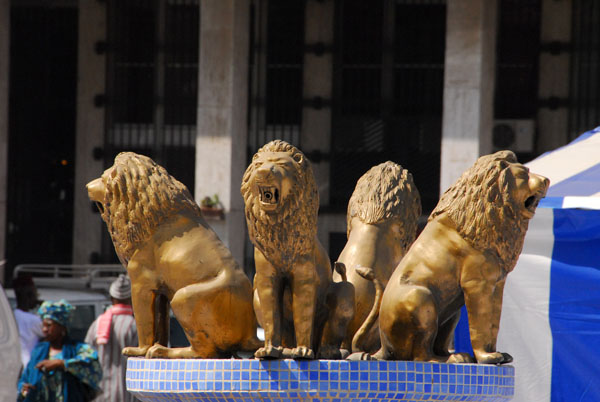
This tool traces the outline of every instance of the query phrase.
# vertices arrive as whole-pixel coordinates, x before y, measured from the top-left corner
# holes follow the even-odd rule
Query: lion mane
[[[400,165],[391,161],[387,161],[373,167],[360,178],[349,201],[347,217],[347,236],[352,231],[351,222],[354,217],[358,217],[364,224],[376,224],[393,219],[402,223],[406,235],[402,246],[405,250],[414,240],[416,236],[418,220],[421,213],[421,204],[420,195],[414,183],[412,174]]]
[[[458,181],[443,194],[437,206],[429,217],[429,221],[445,212],[455,225],[458,233],[473,247],[481,252],[490,252],[496,255],[504,270],[509,271],[514,265],[522,249],[529,220],[523,218],[521,211],[523,207],[514,198],[515,188],[515,179],[509,168],[509,163],[518,163],[515,154],[511,151],[501,151],[481,157],[471,168],[464,172]]]
[[[121,152],[115,159],[114,165],[103,173],[102,180],[106,188],[105,197],[101,207],[101,215],[106,224],[114,244],[116,252],[122,263],[126,266],[135,250],[154,233],[157,227],[166,220],[176,214],[186,211],[202,216],[200,210],[185,186],[173,177],[163,168],[148,157],[130,152]]]
[[[258,150],[243,177],[241,191],[245,204],[245,213],[248,226],[249,236],[253,241],[254,245],[266,256],[274,257],[279,256],[293,260],[296,256],[309,253],[313,249],[317,228],[317,219],[319,203],[318,192],[310,163],[301,151],[294,146],[282,140],[275,140],[268,143]],[[283,201],[281,206],[276,214],[269,214],[261,208],[259,201],[258,194],[255,190],[254,175],[260,164],[258,160],[262,154],[286,152],[296,161],[294,168],[286,169],[286,180],[290,180],[291,186],[290,193]],[[283,225],[283,230],[273,231],[272,227],[276,224]]]

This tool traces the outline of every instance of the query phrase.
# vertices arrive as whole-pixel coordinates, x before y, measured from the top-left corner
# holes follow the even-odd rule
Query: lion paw
[[[511,355],[507,353],[495,352],[490,353],[486,352],[475,352],[477,363],[482,364],[500,364],[509,363],[513,361],[513,359]]]
[[[447,361],[445,362],[448,363],[476,363],[475,359],[469,354],[467,353],[454,353],[449,356]]]
[[[342,358],[342,354],[340,349],[332,346],[323,346],[319,348],[318,357],[318,358],[322,359],[333,360],[338,360]]]
[[[307,347],[303,346],[295,347],[292,351],[292,358],[297,359],[314,359],[315,357],[313,350]]]
[[[355,352],[344,358],[347,360],[352,361],[373,360],[377,360],[376,358],[368,353],[364,352]]]
[[[126,347],[122,350],[122,354],[126,356],[133,357],[140,357],[140,356],[144,357],[150,347],[149,346],[145,346],[143,347]]]
[[[169,357],[169,348],[159,344],[156,344],[151,347],[148,350],[145,357],[148,358],[165,358]]]
[[[283,352],[283,348],[281,347],[277,347],[270,345],[268,346],[262,347],[257,350],[254,355],[256,358],[265,359],[276,359],[281,358]]]

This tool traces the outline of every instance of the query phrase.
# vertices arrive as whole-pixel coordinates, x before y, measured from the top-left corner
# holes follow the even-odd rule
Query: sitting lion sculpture
[[[113,165],[99,177],[87,184],[90,199],[96,202],[106,223],[117,254],[132,280],[132,303],[138,330],[139,346],[124,348],[123,353],[129,356],[180,358],[212,358],[230,356],[239,350],[254,351],[262,345],[256,337],[256,322],[252,302],[252,287],[250,281],[235,261],[229,251],[202,217],[200,209],[185,186],[167,173],[165,169],[147,157],[129,152],[118,154]],[[190,346],[183,348],[165,348],[168,328],[169,304],[190,342]]]
[[[396,163],[389,161],[373,167],[360,178],[349,202],[347,216],[347,234],[348,240],[337,261],[344,264],[346,268],[348,281],[355,286],[355,314],[348,327],[343,346],[353,352],[364,351],[372,354],[380,348],[378,324],[371,326],[368,333],[358,333],[359,329],[367,319],[375,303],[376,288],[373,280],[365,279],[357,268],[362,267],[371,269],[375,278],[385,287],[392,273],[416,237],[421,208],[420,195],[409,172]],[[341,276],[334,272],[334,280],[341,281]],[[355,345],[351,347],[355,333],[362,338],[354,340]]]
[[[469,321],[469,329],[475,358],[478,363],[506,363],[513,360],[509,354],[496,351],[496,343],[501,311],[503,290],[507,274],[512,271],[522,248],[529,220],[533,217],[539,200],[544,197],[549,185],[549,179],[529,172],[528,168],[518,163],[512,151],[501,151],[480,158],[442,196],[423,231],[396,268],[383,293],[379,316],[381,349],[373,356],[378,359],[386,359],[456,362],[467,362],[472,360],[471,356],[459,353],[449,354],[449,343],[459,317],[461,305],[466,305]]]
[[[281,140],[275,140],[262,147],[255,155],[244,175],[241,190],[244,199],[246,219],[250,238],[255,247],[255,258],[256,274],[254,279],[255,295],[254,301],[256,314],[265,332],[265,344],[254,355],[260,358],[275,358],[286,357],[312,359],[316,357],[327,358],[337,358],[341,356],[340,347],[347,325],[353,314],[354,294],[352,285],[347,282],[333,283],[331,265],[327,254],[317,238],[317,218],[319,203],[317,188],[310,163],[303,153],[295,147]]]

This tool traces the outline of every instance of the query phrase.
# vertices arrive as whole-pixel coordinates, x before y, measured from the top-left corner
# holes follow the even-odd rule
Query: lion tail
[[[359,346],[363,344],[366,337],[378,318],[384,288],[382,283],[376,277],[372,268],[362,267],[357,267],[356,272],[363,278],[373,282],[376,291],[373,306],[367,317],[355,334],[352,340],[352,352],[362,350]]]
[[[341,276],[343,282],[347,282],[346,268],[344,263],[337,261],[334,264],[334,268],[337,273]]]

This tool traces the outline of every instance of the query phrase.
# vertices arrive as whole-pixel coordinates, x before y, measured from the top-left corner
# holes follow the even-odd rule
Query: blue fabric
[[[550,208],[554,209],[558,208],[562,208],[564,201],[564,197],[546,197],[542,199],[541,198],[538,208]]]
[[[461,314],[459,322],[455,330],[455,351],[461,353],[470,353],[473,357],[473,351],[469,331],[469,324],[466,306],[463,305],[461,309]]]
[[[27,383],[35,385],[36,389],[29,392],[26,398],[21,400],[29,402],[38,401],[55,402],[53,401],[78,402],[87,400],[88,390],[84,384],[90,387],[92,391],[98,389],[98,385],[102,376],[102,372],[96,351],[86,344],[66,339],[61,352],[62,358],[65,362],[65,371],[52,372],[44,373],[35,367],[39,362],[49,358],[50,342],[39,342],[33,350],[29,361],[18,383],[19,394],[23,384]],[[54,378],[62,379],[62,394],[57,394],[58,390]]]
[[[555,242],[552,258],[549,315],[549,320],[552,333],[553,344],[551,394],[552,402],[573,401],[600,401],[600,378],[599,374],[600,351],[600,211],[566,210],[555,210],[554,229]]]

